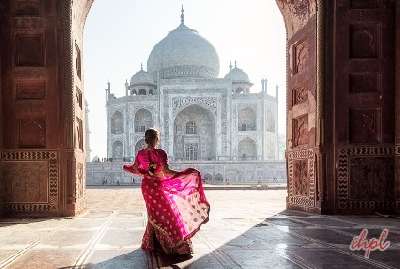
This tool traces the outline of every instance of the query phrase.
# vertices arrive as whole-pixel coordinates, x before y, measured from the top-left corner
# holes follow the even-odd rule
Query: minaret
[[[127,80],[126,79],[125,86],[126,92],[126,96],[130,95],[128,94],[129,92],[129,85]]]
[[[109,86],[105,89],[106,93],[106,103],[108,103],[111,89],[110,83],[108,80],[107,85]]]

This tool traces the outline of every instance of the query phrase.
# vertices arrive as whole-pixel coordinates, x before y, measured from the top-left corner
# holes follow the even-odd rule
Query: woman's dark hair
[[[151,146],[155,146],[159,137],[159,133],[158,130],[152,128],[145,130],[145,141],[147,145]]]

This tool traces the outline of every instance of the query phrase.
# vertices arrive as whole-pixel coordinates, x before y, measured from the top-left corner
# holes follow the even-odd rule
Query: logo
[[[356,251],[360,250],[365,251],[364,256],[365,258],[369,258],[371,252],[374,251],[378,250],[380,251],[384,251],[390,247],[391,242],[389,241],[384,241],[386,240],[389,233],[389,229],[385,228],[380,235],[378,239],[376,238],[367,239],[368,233],[368,229],[364,228],[364,230],[363,228],[358,236],[354,236],[352,241],[350,245],[350,250],[352,251]]]

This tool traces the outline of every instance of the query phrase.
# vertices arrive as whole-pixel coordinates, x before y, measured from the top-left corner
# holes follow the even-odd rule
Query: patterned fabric
[[[158,149],[143,149],[138,152],[133,165],[124,165],[124,170],[129,172],[142,174],[144,177],[142,181],[142,192],[146,205],[148,216],[148,222],[142,242],[142,248],[149,251],[157,250],[158,245],[165,254],[191,254],[192,250],[190,238],[199,230],[201,225],[208,222],[210,206],[205,196],[200,174],[197,170],[190,168],[171,176],[165,174],[164,169],[167,165],[167,156],[164,150]]]

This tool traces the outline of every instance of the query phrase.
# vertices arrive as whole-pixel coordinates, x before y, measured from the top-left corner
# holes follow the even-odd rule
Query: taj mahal
[[[113,162],[133,160],[137,152],[145,146],[144,139],[144,130],[153,127],[161,131],[161,148],[165,149],[172,166],[178,169],[189,166],[198,168],[208,180],[222,180],[238,181],[245,180],[241,174],[246,174],[253,180],[263,180],[267,178],[286,178],[284,162],[278,160],[278,87],[276,87],[274,96],[267,94],[268,85],[267,80],[263,79],[259,90],[253,90],[253,85],[247,73],[239,67],[236,62],[230,64],[230,72],[222,77],[219,76],[220,66],[219,57],[216,48],[195,30],[188,27],[185,23],[184,11],[182,7],[181,21],[180,25],[154,46],[147,61],[147,70],[142,66],[125,84],[125,96],[115,97],[109,82],[106,91],[107,123],[107,158]],[[93,179],[97,183],[102,175],[95,164],[88,166],[88,184]],[[104,170],[112,170],[112,165],[106,167],[102,164]],[[121,174],[119,182],[124,182],[125,175]]]

